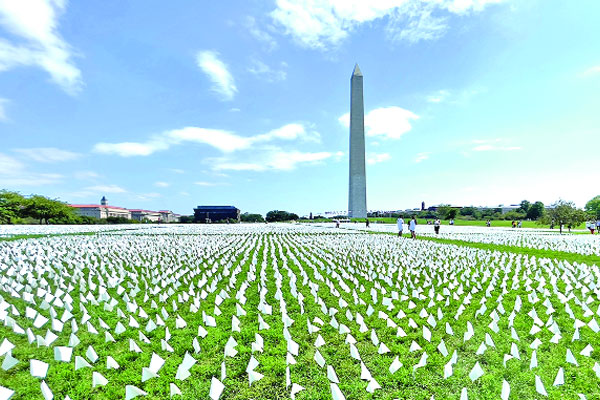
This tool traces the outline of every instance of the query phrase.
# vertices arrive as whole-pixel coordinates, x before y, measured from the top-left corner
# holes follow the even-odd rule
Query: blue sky
[[[228,204],[253,213],[281,209],[303,213],[347,209],[349,81],[355,62],[364,73],[368,209],[394,210],[441,203],[494,206],[528,200],[550,203],[560,198],[582,205],[600,192],[597,173],[600,160],[600,2],[593,0],[570,1],[462,0],[298,0],[219,2],[175,1],[135,1],[69,2],[65,0],[0,0],[0,188],[42,194],[72,203],[96,203],[105,194],[111,204],[130,208],[165,209],[188,215],[196,205]]]

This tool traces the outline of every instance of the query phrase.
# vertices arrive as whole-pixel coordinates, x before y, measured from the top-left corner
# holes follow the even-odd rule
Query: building
[[[159,221],[162,222],[166,223],[179,222],[180,215],[176,214],[169,210],[161,210],[157,212],[161,215]]]
[[[136,220],[141,222],[146,220],[152,222],[157,222],[161,221],[161,212],[139,209],[132,209],[134,210],[129,210],[131,213],[131,219]]]
[[[179,221],[180,215],[176,214],[169,210],[154,211],[138,209],[132,210],[120,207],[108,205],[108,202],[105,196],[103,196],[99,205],[83,205],[73,204],[69,206],[76,209],[78,214],[82,216],[86,216],[101,219],[105,219],[109,217],[119,217],[141,221],[147,220],[153,222],[162,222],[167,223]]]
[[[240,221],[240,210],[233,206],[199,206],[196,208],[194,208],[194,221],[202,223],[208,223],[227,220],[232,219]]]
[[[101,200],[101,204],[97,205],[91,205],[73,204],[69,206],[75,208],[78,214],[82,216],[86,216],[101,219],[105,219],[109,217],[120,217],[128,219],[131,219],[132,217],[130,210],[121,207],[113,206],[108,205],[107,198],[103,196]]]
[[[351,218],[367,218],[366,190],[365,148],[364,127],[363,75],[358,65],[356,63],[351,79],[350,129],[349,152],[349,185],[348,216]]]

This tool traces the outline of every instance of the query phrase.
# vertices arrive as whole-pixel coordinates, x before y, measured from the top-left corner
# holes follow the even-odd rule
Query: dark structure
[[[240,210],[233,206],[199,206],[194,209],[194,222],[199,223],[208,223],[233,219],[239,222],[240,220]]]

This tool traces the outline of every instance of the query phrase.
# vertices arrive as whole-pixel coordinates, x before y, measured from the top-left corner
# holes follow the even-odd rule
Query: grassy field
[[[17,335],[6,325],[0,327],[0,336],[17,345],[11,354],[21,362],[8,371],[0,370],[0,384],[17,391],[16,399],[41,399],[40,380],[29,375],[29,359],[38,359],[51,364],[46,381],[57,399],[124,399],[124,385],[134,385],[146,391],[149,399],[169,399],[169,383],[178,385],[184,399],[208,398],[211,377],[221,378],[222,364],[226,370],[222,399],[290,399],[290,392],[285,383],[288,367],[291,381],[306,388],[295,396],[299,399],[331,399],[330,379],[314,359],[318,351],[339,377],[339,388],[347,400],[372,399],[459,399],[464,387],[471,399],[499,399],[503,379],[510,383],[512,399],[532,400],[542,398],[535,391],[535,375],[540,376],[551,399],[577,399],[577,393],[585,393],[588,399],[599,399],[600,387],[592,368],[599,356],[584,357],[579,354],[588,343],[598,348],[598,336],[586,327],[581,329],[579,340],[573,342],[573,321],[564,309],[569,303],[575,318],[589,322],[582,307],[582,290],[568,289],[568,284],[586,285],[584,270],[575,275],[557,266],[548,269],[533,260],[532,255],[560,259],[568,255],[509,248],[424,238],[416,241],[386,235],[260,231],[280,227],[258,227],[256,231],[237,233],[232,225],[221,235],[64,236],[28,240],[31,254],[43,254],[46,248],[62,256],[43,263],[47,269],[42,276],[31,275],[29,283],[53,293],[68,286],[78,331],[68,322],[50,347],[27,343],[27,335]],[[87,347],[92,346],[101,358],[90,367],[74,371],[73,362],[54,362],[52,346],[67,346],[72,333],[82,342],[74,347],[74,354],[86,358]],[[50,310],[14,297],[5,297],[21,314],[12,316],[23,329],[30,329],[44,338],[48,325],[37,329],[24,313],[28,306],[51,319]],[[549,328],[531,334],[532,320],[527,314],[535,307],[544,323],[555,321],[563,337],[554,345]],[[141,383],[141,368],[148,367],[153,352],[166,360],[157,377]],[[187,351],[196,361],[187,380],[175,380],[176,370]],[[252,355],[260,363],[255,369],[265,376],[250,386],[246,369]],[[362,363],[381,388],[369,393],[365,390],[370,379],[361,379]],[[231,336],[237,341],[237,356],[224,358],[224,346]],[[451,377],[444,378],[444,369],[455,350],[458,358]],[[93,370],[102,374],[110,383],[93,388],[91,384]],[[511,323],[520,340],[512,339],[509,316],[520,300],[524,304]],[[285,361],[291,349],[286,335],[300,346],[292,364]],[[534,339],[543,341],[537,351],[538,367],[530,370]],[[478,362],[486,373],[473,383],[468,375]],[[565,386],[551,386],[560,367],[564,369]],[[361,359],[355,359],[343,324],[350,331]],[[120,365],[119,370],[106,369],[106,360],[110,354]],[[576,355],[578,366],[564,362],[567,348]],[[554,310],[547,315],[543,289],[547,289]],[[149,321],[160,317],[165,323],[150,331],[146,328]],[[580,301],[560,301],[555,293],[576,295]],[[252,349],[257,333],[265,341],[262,351]],[[492,312],[499,316],[497,333],[489,327]],[[388,369],[396,356],[403,365],[393,374]],[[214,316],[217,326],[211,327],[203,321],[203,314]],[[517,346],[520,359],[504,359]],[[7,255],[14,242],[5,242],[0,249]],[[130,339],[136,342],[143,352],[130,351]],[[449,353],[446,357],[437,349],[442,340]],[[473,335],[466,340],[467,322],[473,324]],[[595,311],[599,302],[594,298],[586,305]],[[232,327],[234,316],[241,322],[239,332]],[[21,269],[35,264],[33,260],[22,260]],[[551,274],[566,277],[551,285]],[[272,307],[271,313],[258,310],[266,303]],[[115,331],[119,322],[127,328],[122,334]],[[148,316],[142,317],[133,305],[143,308]],[[259,316],[270,326],[260,330]],[[414,369],[427,353],[425,366]],[[364,319],[364,331],[357,321],[359,313]],[[131,316],[139,322],[139,329],[131,326]],[[494,342],[481,352],[488,337]],[[178,317],[186,322],[186,326],[176,326]],[[64,310],[54,304],[59,319]],[[431,332],[431,339],[424,338],[424,328]],[[199,336],[199,326],[206,330],[206,336]],[[390,352],[380,352],[382,342]],[[196,352],[193,341],[198,341],[200,351]],[[316,346],[319,335],[325,344]],[[109,332],[116,341],[106,341]],[[309,326],[317,327],[319,332],[309,331]],[[117,304],[106,308],[112,298]],[[414,342],[421,349],[411,351]],[[293,321],[284,323],[284,314]],[[99,333],[91,331],[88,321]]]

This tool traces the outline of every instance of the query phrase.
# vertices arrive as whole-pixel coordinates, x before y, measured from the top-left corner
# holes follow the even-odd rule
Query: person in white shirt
[[[417,217],[413,216],[409,224],[409,229],[411,233],[411,238],[416,239],[416,227],[417,223],[416,218]]]
[[[403,227],[404,221],[402,217],[398,217],[397,222],[398,231],[398,236],[401,237],[403,232]]]

